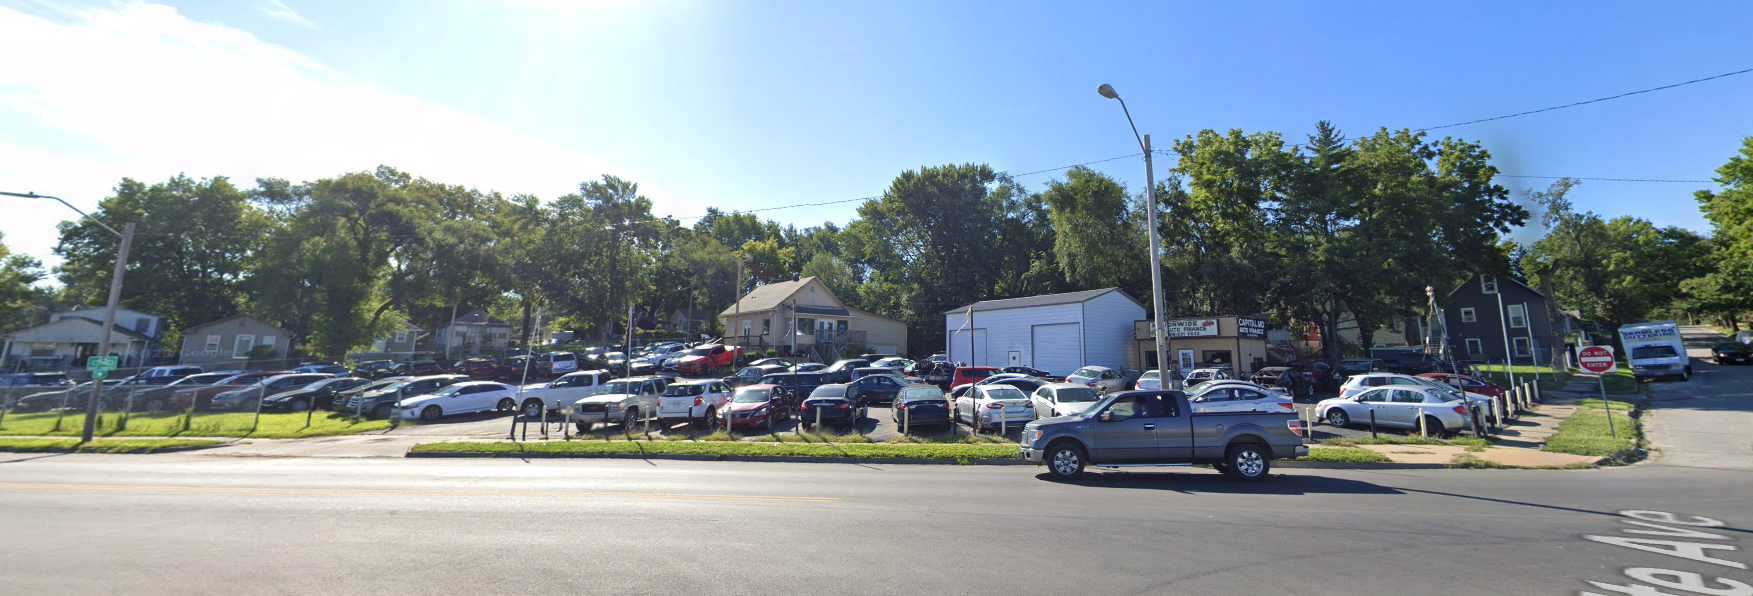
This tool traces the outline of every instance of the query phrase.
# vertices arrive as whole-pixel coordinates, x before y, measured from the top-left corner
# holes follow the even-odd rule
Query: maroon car
[[[1287,366],[1300,372],[1310,383],[1316,391],[1336,390],[1338,386],[1337,378],[1332,369],[1325,361],[1313,360],[1297,360],[1286,363]]]
[[[209,408],[213,397],[221,393],[249,386],[264,378],[291,373],[291,371],[280,370],[251,372],[235,375],[210,385],[188,388],[172,393],[169,400],[171,408],[180,409],[188,409],[192,406],[199,411]]]
[[[492,359],[482,358],[473,358],[465,360],[461,371],[454,371],[458,374],[466,374],[472,379],[482,379],[493,380],[504,374],[503,366],[498,362]]]
[[[779,385],[765,384],[743,386],[736,390],[727,406],[732,431],[738,428],[756,428],[772,431],[778,422],[789,419],[794,411],[796,402],[790,392]]]

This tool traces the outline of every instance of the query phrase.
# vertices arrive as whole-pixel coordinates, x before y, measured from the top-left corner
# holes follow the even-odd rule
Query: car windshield
[[[1188,379],[1208,379],[1214,376],[1214,372],[1207,370],[1196,370],[1188,375]]]
[[[673,397],[683,397],[698,396],[704,394],[704,387],[700,385],[672,385],[667,388],[663,395]]]
[[[590,386],[593,380],[592,375],[586,374],[581,374],[562,377],[553,383],[554,387]]]
[[[1139,380],[1158,380],[1159,376],[1159,371],[1148,371],[1142,374],[1139,378]]]
[[[1021,400],[1026,398],[1020,390],[1010,387],[997,387],[986,389],[985,394],[986,398],[992,400]]]
[[[1345,360],[1340,363],[1340,369],[1349,371],[1352,370],[1367,370],[1370,366],[1370,361],[1364,360]]]
[[[1640,346],[1632,348],[1631,357],[1635,359],[1662,358],[1676,357],[1679,356],[1672,346],[1668,345],[1650,345],[1646,346]]]
[[[1099,398],[1095,391],[1084,387],[1074,387],[1072,388],[1064,388],[1056,390],[1057,401],[1060,403],[1077,403],[1096,402]]]
[[[753,389],[744,388],[737,391],[733,396],[731,401],[737,403],[759,403],[769,401],[771,394],[771,389],[767,388]]]
[[[899,397],[904,400],[941,398],[944,394],[941,390],[934,387],[915,387],[902,390]]]
[[[809,396],[811,399],[818,398],[836,398],[843,397],[847,389],[843,386],[823,386],[815,389]]]
[[[604,385],[603,393],[608,394],[619,394],[630,393],[637,387],[637,383],[625,381],[613,381]]]
[[[763,371],[759,367],[746,367],[738,371],[736,376],[741,377],[752,377],[757,376]]]
[[[1089,378],[1094,378],[1099,376],[1099,371],[1089,368],[1082,368],[1074,372],[1071,376]]]

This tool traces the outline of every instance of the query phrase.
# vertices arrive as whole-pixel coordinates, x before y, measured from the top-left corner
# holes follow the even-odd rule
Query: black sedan
[[[263,399],[262,406],[263,411],[280,411],[301,412],[312,409],[329,409],[338,395],[347,390],[357,388],[372,382],[368,379],[353,377],[342,377],[317,381],[301,387],[271,395]]]
[[[756,384],[763,378],[769,375],[785,372],[787,367],[772,365],[751,365],[742,368],[736,374],[724,378],[723,381],[734,387]]]
[[[864,416],[864,406],[857,398],[848,396],[848,386],[843,384],[831,384],[817,387],[802,403],[799,408],[800,423],[805,430],[810,430],[818,423],[825,425],[831,425],[843,431],[853,428]]]
[[[1277,389],[1294,398],[1301,397],[1313,398],[1314,388],[1311,382],[1300,371],[1287,367],[1268,367],[1258,371],[1252,376],[1251,381],[1256,384]]]
[[[913,429],[924,426],[949,425],[952,421],[949,401],[941,389],[933,385],[920,383],[904,386],[897,394],[893,403],[893,419],[897,426],[909,432]]]
[[[1045,371],[1025,366],[1007,366],[999,368],[998,373],[1020,374],[1041,379],[1063,379]]]
[[[892,403],[904,384],[903,380],[899,377],[890,375],[870,375],[861,377],[847,385],[848,396],[852,397],[865,404],[874,403]]]
[[[1713,360],[1719,365],[1733,363],[1743,364],[1748,363],[1753,363],[1753,346],[1736,341],[1730,341],[1715,345],[1712,349]]]

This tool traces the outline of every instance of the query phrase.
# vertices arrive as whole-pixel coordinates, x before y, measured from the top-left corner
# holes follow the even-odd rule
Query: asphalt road
[[[625,460],[438,460],[224,457],[194,454],[135,456],[0,456],[0,593],[11,594],[809,594],[1545,594],[1610,593],[1585,582],[1625,583],[1627,568],[1650,567],[1749,581],[1753,542],[1753,472],[1741,466],[1753,452],[1711,437],[1728,429],[1696,422],[1709,417],[1729,426],[1753,422],[1753,397],[1712,391],[1753,377],[1753,366],[1727,370],[1700,363],[1700,376],[1721,375],[1720,383],[1660,403],[1651,427],[1677,440],[1653,462],[1626,468],[1582,471],[1284,470],[1262,484],[1235,483],[1203,469],[1093,474],[1073,485],[1048,481],[1033,467],[723,463]],[[1708,561],[1671,556],[1676,544],[1706,544]],[[1633,516],[1701,525],[1637,525],[1621,511],[1664,511]],[[1683,541],[1644,549],[1628,547],[1627,539]]]

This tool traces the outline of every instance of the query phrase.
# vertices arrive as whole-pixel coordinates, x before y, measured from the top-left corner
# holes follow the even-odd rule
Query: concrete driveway
[[[1753,365],[1718,365],[1709,360],[1709,347],[1728,340],[1727,336],[1705,326],[1687,326],[1680,328],[1696,373],[1689,382],[1657,382],[1649,385],[1653,409],[1646,422],[1646,435],[1659,451],[1658,463],[1662,465],[1747,471],[1753,471]]]

